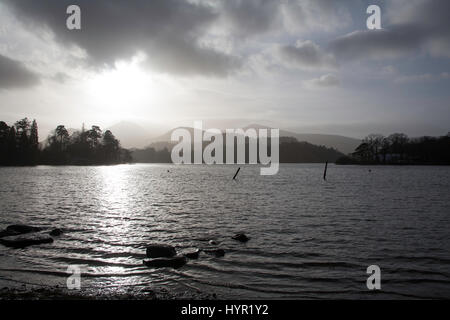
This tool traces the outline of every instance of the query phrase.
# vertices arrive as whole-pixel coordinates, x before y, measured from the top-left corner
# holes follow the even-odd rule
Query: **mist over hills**
[[[295,138],[300,142],[306,142],[311,144],[335,149],[342,153],[347,154],[353,152],[357,146],[361,143],[361,140],[349,137],[329,134],[320,134],[300,133],[284,130],[280,130],[280,137],[291,137]],[[168,131],[162,135],[154,137],[149,139],[147,145],[156,149],[160,150],[165,147],[168,147],[171,143],[171,135],[173,131],[179,128],[187,129],[193,136],[194,129],[190,127],[179,127]],[[241,129],[245,130],[252,128],[257,130],[262,129],[271,129],[270,127],[258,124],[251,124]],[[120,134],[116,134],[120,138]]]
[[[339,135],[327,134],[303,133],[299,133],[291,131],[285,130],[280,129],[280,137],[292,137],[296,138],[299,142],[308,142],[308,143],[320,146],[324,146],[328,148],[333,148],[345,154],[353,152],[357,146],[361,143],[360,139],[353,138]],[[258,129],[270,129],[270,127],[265,126],[257,124],[252,124],[243,129],[253,128]]]
[[[145,128],[137,123],[126,121],[122,121],[107,128],[107,130],[111,130],[120,141],[122,146],[126,148],[143,148],[148,146],[152,136],[156,135],[156,131],[151,128]]]
[[[332,148],[314,145],[307,142],[299,142],[296,138],[290,137],[280,137],[279,152],[279,159],[280,163],[322,163],[327,161],[334,162],[345,155]],[[171,157],[171,151],[176,142],[166,142],[162,148],[161,142],[144,149],[132,149],[132,155],[133,161],[139,163],[168,163],[172,162]],[[234,146],[234,163],[237,163],[237,149],[245,150],[245,163],[250,163],[249,152],[249,148],[250,140],[247,140],[245,144],[237,142]],[[227,163],[226,156],[228,150],[226,144],[226,139],[224,139],[223,154],[223,163]],[[191,146],[190,162],[194,160],[194,147]],[[202,146],[203,150],[209,143],[203,141]],[[253,140],[254,142],[258,143],[257,141]]]
[[[285,136],[290,136],[294,137],[299,141],[304,141],[312,144],[321,146],[322,145],[329,148],[333,148],[345,154],[352,153],[355,149],[361,142],[361,140],[353,138],[338,135],[322,134],[297,133],[296,133],[291,133]]]
[[[322,135],[314,134],[310,135],[300,134],[283,130],[280,130],[280,149],[279,154],[281,163],[297,163],[335,161],[345,154],[336,148],[337,145],[350,153],[360,144],[359,140],[350,138],[330,135]],[[170,154],[172,149],[178,142],[171,142],[172,133],[177,129],[183,129],[188,131],[193,139],[195,130],[199,130],[191,127],[178,127],[167,132],[150,140],[151,142],[146,148],[140,149],[132,149],[132,156],[134,161],[146,163],[171,162],[171,158]],[[241,129],[245,131],[251,128],[256,130],[265,129],[271,129],[269,127],[257,124],[253,124]],[[317,145],[304,140],[298,140],[306,138],[313,141],[319,141],[321,145]],[[225,132],[226,131],[222,130],[224,144],[226,143]],[[209,142],[202,142],[203,149]],[[248,139],[245,144],[250,143]],[[248,153],[246,158],[248,162]],[[225,145],[224,147],[224,155],[225,153]],[[244,147],[248,150],[248,146]]]

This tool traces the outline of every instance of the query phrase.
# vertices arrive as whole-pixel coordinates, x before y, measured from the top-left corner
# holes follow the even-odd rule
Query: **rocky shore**
[[[216,294],[210,293],[200,292],[196,290],[187,290],[180,292],[172,292],[164,288],[136,287],[132,287],[108,289],[93,289],[71,290],[59,287],[40,287],[23,285],[15,288],[4,287],[0,289],[0,300],[186,300],[210,300],[217,299]]]
[[[217,299],[216,294],[202,292],[196,288],[186,286],[176,290],[143,285],[106,287],[98,288],[84,288],[76,290],[70,290],[65,287],[58,286],[23,284],[4,284],[0,286],[0,300],[86,300],[150,300],[193,299],[197,300],[208,299]],[[173,245],[162,243],[151,243],[146,246],[145,254],[146,259],[141,262],[149,268],[170,268],[177,269],[182,267],[192,260],[202,259],[205,255],[220,258],[226,256],[226,250],[220,247],[220,241],[209,240],[208,245],[200,248],[192,248],[179,251]],[[15,250],[32,246],[46,245],[50,244],[67,234],[65,230],[58,228],[44,228],[20,224],[13,224],[0,231],[0,244]],[[239,242],[246,242],[250,239],[242,232],[229,237]]]

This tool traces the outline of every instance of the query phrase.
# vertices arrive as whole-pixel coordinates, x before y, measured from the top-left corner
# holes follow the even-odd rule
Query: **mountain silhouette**
[[[280,129],[280,137],[294,137],[300,142],[306,142],[315,145],[335,149],[344,154],[348,154],[354,151],[357,146],[361,143],[361,140],[349,137],[339,135],[325,134],[298,133]],[[150,139],[147,146],[159,149],[170,146],[172,132],[178,128],[175,128],[161,135]],[[250,128],[257,129],[271,129],[271,127],[258,124],[251,124],[241,129],[246,130]],[[193,128],[189,127],[177,127],[180,128],[187,129],[193,135]],[[120,138],[119,134],[116,135]]]
[[[126,121],[122,121],[107,128],[107,130],[113,131],[120,141],[122,146],[126,148],[132,148],[130,147],[141,148],[147,146],[149,141],[150,133],[143,127],[133,122]]]

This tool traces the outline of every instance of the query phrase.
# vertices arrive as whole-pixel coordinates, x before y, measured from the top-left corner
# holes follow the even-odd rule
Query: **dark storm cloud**
[[[169,0],[135,1],[131,3],[127,1],[91,0],[62,0],[58,1],[48,0],[2,0],[13,9],[17,17],[26,24],[36,26],[46,26],[55,34],[56,40],[68,46],[74,44],[85,50],[88,56],[88,62],[95,66],[112,66],[118,59],[128,59],[140,51],[146,53],[148,62],[151,66],[164,72],[179,74],[197,74],[223,76],[235,69],[241,64],[237,57],[223,53],[218,50],[201,44],[201,37],[218,16],[211,6],[183,1]],[[81,7],[82,30],[67,30],[66,25],[66,7],[72,4],[77,4]]]
[[[350,0],[345,4],[334,0],[224,0],[204,0],[214,3],[221,18],[225,21],[228,28],[232,31],[235,36],[241,36],[248,37],[271,32],[287,31],[298,34],[299,31],[324,30],[334,29],[347,23],[349,18],[349,12],[345,5],[352,5],[355,0]]]
[[[280,16],[281,1],[271,0],[229,0],[225,1],[220,1],[218,4],[221,13],[229,23],[235,33],[239,35],[253,35],[262,33],[279,28],[281,23]]]
[[[410,27],[396,28],[393,30],[371,30],[357,31],[350,33],[335,40],[331,46],[332,52],[339,58],[344,60],[349,59],[372,58],[378,58],[380,59],[397,57],[417,49],[421,41],[417,36],[417,34],[413,35],[410,32],[412,26]]]
[[[20,62],[16,61],[4,56],[0,55],[0,89],[5,88],[23,88],[32,86],[38,83],[39,79],[37,75],[25,68]]]
[[[129,59],[139,52],[145,53],[147,57],[146,63],[156,70],[173,74],[194,75],[226,76],[241,67],[246,56],[246,52],[240,53],[239,46],[242,37],[252,37],[271,32],[284,34],[288,28],[291,32],[303,30],[334,28],[346,18],[347,9],[333,0],[284,0],[150,0],[119,1],[109,0],[38,0],[0,0],[11,8],[16,17],[38,35],[48,29],[55,35],[55,39],[69,50],[79,47],[85,51],[87,57],[82,62],[94,67],[112,67],[117,60]],[[67,7],[73,4],[79,5],[81,9],[81,30],[70,30],[66,29]],[[223,48],[226,42],[219,41],[223,35],[229,39],[238,39],[233,50]],[[286,51],[294,50],[287,47]]]
[[[450,1],[446,0],[429,0],[418,3],[416,2],[412,3],[407,1],[399,2],[394,15],[392,14],[391,24],[386,26],[383,30],[371,30],[357,31],[350,33],[335,40],[331,45],[331,49],[337,57],[344,59],[351,59],[372,58],[379,59],[395,57],[423,49],[434,55],[450,57],[450,19],[448,19],[448,12],[450,12]]]
[[[336,63],[333,56],[322,51],[318,45],[309,40],[307,41],[298,41],[295,46],[289,45],[280,47],[280,51],[282,58],[292,63],[301,67],[312,68],[332,68],[336,67]]]

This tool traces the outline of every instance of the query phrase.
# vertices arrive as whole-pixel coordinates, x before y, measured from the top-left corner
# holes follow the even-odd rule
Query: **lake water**
[[[31,284],[42,286],[66,285],[67,267],[74,264],[83,265],[82,288],[90,290],[121,290],[151,286],[177,292],[188,290],[216,293],[219,298],[280,298],[284,299],[319,298],[450,298],[450,167],[369,166],[328,166],[328,182],[322,179],[323,165],[311,164],[282,165],[276,176],[260,176],[258,166],[243,166],[236,181],[232,180],[236,166],[187,166],[134,164],[130,165],[87,167],[60,167],[0,168],[0,227],[20,223],[49,228],[62,227],[68,231],[53,243],[20,249],[0,247],[0,286]],[[172,244],[181,252],[197,248],[221,247],[227,254],[220,258],[203,254],[180,269],[151,269],[142,265],[146,245],[154,242]],[[367,267],[374,264],[381,268],[381,291],[371,291],[366,288]],[[241,230],[252,239],[246,243],[235,242],[230,237]],[[218,246],[209,245],[208,240],[216,240]]]

